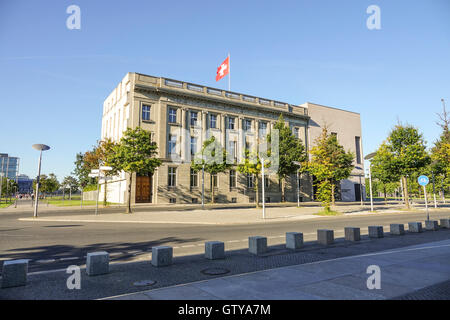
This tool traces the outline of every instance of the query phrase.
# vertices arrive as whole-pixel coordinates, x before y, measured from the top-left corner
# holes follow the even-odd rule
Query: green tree
[[[285,201],[285,185],[286,177],[296,173],[299,168],[299,166],[293,163],[295,162],[303,163],[306,159],[306,155],[305,148],[300,138],[296,138],[289,126],[286,126],[283,116],[281,114],[278,120],[274,127],[279,133],[279,162],[277,174],[282,193],[282,201]],[[271,136],[269,133],[266,138],[269,143],[271,142]]]
[[[353,165],[354,155],[352,152],[346,152],[343,146],[339,144],[336,135],[329,135],[327,141],[327,148],[330,156],[331,162],[333,166],[331,182],[331,201],[332,205],[335,205],[335,191],[341,180],[347,179],[350,175],[354,167]]]
[[[406,209],[409,209],[409,194],[407,176],[411,176],[430,163],[430,158],[426,151],[425,143],[422,136],[417,129],[410,125],[405,125],[397,124],[390,133],[386,143],[386,149],[391,155],[391,163],[388,167],[392,175],[400,175],[403,185]]]
[[[84,189],[89,185],[97,184],[97,178],[92,178],[88,177],[88,176],[92,169],[98,169],[100,165],[109,166],[109,161],[114,151],[114,147],[118,144],[109,139],[97,141],[97,145],[93,146],[92,150],[87,151],[83,154],[84,153],[77,153],[76,157],[74,173],[78,178],[80,182],[80,186]],[[104,187],[104,196],[103,203],[105,207],[107,203],[107,183],[108,179],[104,179],[105,182]],[[116,175],[118,172],[116,168],[112,167],[113,170],[104,172],[106,177],[110,177]]]
[[[16,190],[18,187],[18,185],[14,179],[11,179],[4,177],[0,180],[2,181],[1,190],[2,188],[1,193],[2,197],[9,197],[16,192]]]
[[[261,161],[259,157],[256,152],[257,151],[252,152],[246,149],[243,159],[241,159],[241,163],[238,164],[237,169],[239,172],[248,176],[253,176],[255,179],[254,186],[256,194],[256,208],[259,208],[260,199],[259,198],[259,176],[261,173],[262,166],[261,165]]]
[[[442,128],[442,132],[439,138],[434,144],[433,148],[431,150],[431,161],[432,159],[430,170],[435,176],[436,184],[437,188],[441,190],[445,190],[446,189],[450,191],[450,130],[449,132],[450,119],[448,114],[444,106],[442,114],[438,114],[440,120],[436,123]]]
[[[388,146],[384,141],[377,150],[374,156],[371,161],[371,173],[373,179],[377,179],[380,183],[378,186],[381,188],[380,192],[383,192],[384,196],[385,203],[387,203],[387,194],[389,190],[389,184],[399,181],[400,177],[399,173],[395,169],[395,165],[394,158],[393,154],[389,151]]]
[[[79,185],[77,179],[72,176],[66,176],[63,180],[61,184],[62,188],[67,189],[69,189],[69,195],[71,196],[71,192],[73,191],[77,191]],[[71,201],[71,197],[69,198]]]
[[[115,170],[128,173],[129,177],[127,204],[126,213],[131,213],[131,194],[132,178],[133,174],[148,176],[153,175],[155,169],[161,165],[161,160],[156,158],[157,151],[157,147],[156,143],[151,141],[151,133],[139,127],[134,129],[128,128],[124,133],[119,143],[113,147],[113,152],[108,159],[107,163]]]
[[[195,155],[193,161],[192,159],[191,168],[196,172],[200,171],[204,166],[204,170],[210,174],[211,196],[211,202],[215,204],[215,194],[213,180],[213,176],[226,171],[232,167],[233,164],[227,163],[227,153],[226,151],[215,138],[213,135],[212,137],[204,141],[202,148],[202,150]],[[216,157],[217,150],[219,152]]]
[[[334,193],[336,185],[340,180],[348,178],[353,168],[352,163],[354,156],[351,152],[345,152],[344,148],[338,143],[335,135],[329,135],[327,127],[324,127],[321,134],[316,140],[315,145],[311,150],[311,160],[304,165],[301,170],[310,172],[315,178],[315,183],[317,187],[316,197],[322,204],[326,212],[330,211],[330,204],[334,204]]]
[[[88,176],[91,170],[92,169],[89,169],[84,160],[85,156],[86,153],[84,153],[80,152],[76,154],[75,167],[72,173],[73,174],[78,178],[79,184],[82,190],[89,185],[91,185],[95,184],[94,180],[95,179]]]
[[[45,195],[46,194],[53,193],[57,191],[60,187],[60,185],[55,174],[51,172],[48,176],[42,173],[39,180],[40,182],[39,192]],[[33,189],[36,190],[36,180],[34,180],[33,183]]]

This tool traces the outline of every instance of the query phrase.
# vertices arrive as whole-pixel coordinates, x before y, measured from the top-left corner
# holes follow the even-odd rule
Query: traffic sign
[[[419,178],[418,176],[418,181],[419,185],[424,186],[426,186],[429,182],[429,178],[427,176],[423,175],[422,174]]]

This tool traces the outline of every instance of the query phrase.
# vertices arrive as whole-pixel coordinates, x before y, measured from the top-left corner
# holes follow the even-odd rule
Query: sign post
[[[429,182],[429,178],[427,176],[423,175],[422,175],[418,177],[418,181],[419,185],[423,186],[425,200],[425,204],[427,213],[427,221],[429,221],[429,215],[427,199],[426,186]]]

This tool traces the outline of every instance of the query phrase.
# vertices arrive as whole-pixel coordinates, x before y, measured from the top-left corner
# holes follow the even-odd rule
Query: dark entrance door
[[[355,196],[355,201],[361,201],[361,188],[360,184],[354,184]]]
[[[136,182],[136,197],[135,202],[138,203],[151,203],[152,201],[152,177],[148,176],[138,176]]]

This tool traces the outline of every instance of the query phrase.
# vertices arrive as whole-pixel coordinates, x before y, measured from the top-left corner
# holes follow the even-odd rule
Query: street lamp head
[[[373,158],[376,154],[376,152],[373,152],[369,154],[364,157],[364,160],[369,160]]]
[[[50,149],[50,147],[44,144],[36,144],[32,145],[32,148],[39,151],[45,151]]]

